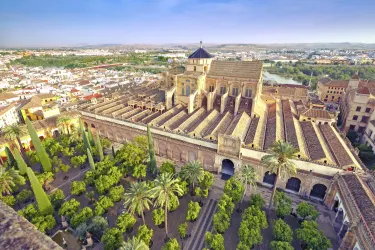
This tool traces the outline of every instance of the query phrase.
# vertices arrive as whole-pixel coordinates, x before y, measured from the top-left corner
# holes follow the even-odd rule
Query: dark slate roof
[[[190,59],[197,59],[208,58],[212,58],[213,56],[209,54],[206,50],[201,47],[199,48],[188,57]]]

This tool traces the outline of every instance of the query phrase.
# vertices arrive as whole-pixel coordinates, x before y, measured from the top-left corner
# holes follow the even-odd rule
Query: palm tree
[[[256,187],[258,178],[258,176],[253,166],[249,165],[245,165],[235,174],[235,178],[239,181],[241,182],[244,187],[244,192],[242,197],[241,202],[242,203],[247,192],[247,187],[250,186],[250,191],[251,189],[251,187]]]
[[[174,179],[172,174],[168,173],[163,173],[157,177],[154,181],[154,187],[151,191],[151,196],[156,199],[155,200],[154,206],[160,207],[164,207],[165,217],[165,222],[166,240],[168,237],[168,225],[167,220],[168,208],[170,205],[170,201],[173,199],[177,199],[179,198],[175,195],[177,194],[181,196],[183,194],[183,190],[181,188],[177,179]]]
[[[183,179],[189,182],[192,186],[193,192],[194,190],[195,183],[196,183],[202,179],[204,175],[204,170],[200,163],[197,161],[192,161],[194,162],[189,162],[186,166],[182,168],[180,172],[182,179]]]
[[[131,183],[130,187],[124,195],[124,207],[127,207],[128,212],[132,214],[133,215],[137,214],[142,216],[143,223],[145,224],[144,213],[145,211],[150,209],[150,204],[152,204],[152,202],[150,198],[150,191],[149,187],[146,182],[134,182],[136,183]]]
[[[71,119],[69,117],[65,116],[62,116],[58,117],[57,121],[57,125],[60,127],[64,128],[68,135],[70,134],[69,128]]]
[[[13,124],[15,125],[10,125],[4,128],[3,132],[4,136],[5,139],[11,141],[17,140],[21,153],[24,159],[26,159],[26,155],[20,139],[20,137],[23,133],[23,131],[19,125],[17,124]]]
[[[296,158],[296,154],[298,151],[294,146],[287,142],[279,141],[275,141],[271,147],[268,151],[270,155],[263,156],[261,160],[261,164],[269,169],[269,173],[275,173],[276,175],[275,181],[269,205],[269,208],[271,208],[275,194],[277,185],[278,178],[282,175],[296,175],[296,164],[291,160]]]
[[[12,168],[7,169],[4,167],[0,166],[0,197],[4,192],[6,195],[10,195],[12,193],[12,189],[17,183],[21,184],[25,182],[25,178],[20,175],[19,176],[19,171]]]
[[[121,248],[120,246],[119,250],[149,250],[149,248],[145,243],[145,242],[138,238],[133,236],[129,241],[125,242],[123,242]]]

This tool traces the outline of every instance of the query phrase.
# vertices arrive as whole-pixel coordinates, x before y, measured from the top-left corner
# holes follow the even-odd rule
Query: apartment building
[[[349,80],[333,80],[329,78],[324,78],[319,80],[317,86],[317,90],[318,96],[320,101],[327,103],[339,103],[344,93],[348,86],[349,82]]]
[[[21,113],[24,120],[27,118],[32,121],[45,119],[46,118],[60,114],[60,112],[57,103],[55,102],[59,97],[55,95],[51,94],[39,94],[41,95],[36,95],[31,98],[32,99],[27,100],[27,102],[21,109]]]
[[[20,118],[19,113],[17,107],[18,105],[13,103],[7,106],[0,107],[0,129],[2,129],[7,126],[19,123],[20,122]]]

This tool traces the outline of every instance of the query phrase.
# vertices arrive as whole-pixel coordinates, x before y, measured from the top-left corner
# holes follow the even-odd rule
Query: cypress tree
[[[95,169],[95,166],[93,158],[90,150],[88,148],[87,150],[87,154],[89,163],[91,168],[94,169]]]
[[[87,135],[81,119],[79,119],[79,124],[80,128],[83,141],[84,145],[84,147],[86,150],[89,149],[91,153],[91,146]]]
[[[116,154],[115,151],[114,146],[112,144],[112,153],[114,159]]]
[[[17,163],[18,169],[21,175],[25,175],[26,173],[27,165],[22,157],[20,153],[17,149],[14,149],[15,159]]]
[[[44,148],[41,143],[40,139],[37,134],[29,119],[27,117],[26,122],[27,128],[32,141],[36,151],[38,157],[42,165],[44,173],[45,172],[51,172],[52,170],[52,166],[49,157],[46,152]]]
[[[85,133],[85,129],[81,119],[79,119],[79,124],[81,133],[82,135],[84,131]]]
[[[94,146],[95,144],[95,143],[92,132],[91,133],[91,129],[88,129],[87,136],[88,134],[88,139],[90,143],[91,146]]]
[[[98,152],[100,160],[101,162],[104,158],[104,155],[100,139],[99,135],[97,132],[96,145]]]
[[[84,146],[84,147],[86,150],[90,150],[91,153],[91,146],[86,133],[85,131],[82,131]]]
[[[53,214],[53,208],[51,203],[47,195],[44,191],[40,183],[34,173],[30,167],[27,167],[27,174],[38,205],[38,210],[39,208],[40,213],[44,215]]]
[[[148,145],[149,149],[150,161],[150,168],[153,175],[156,175],[157,169],[155,153],[154,148],[151,132],[149,124],[147,126]]]
[[[11,151],[7,145],[5,148],[6,156],[7,154],[7,159],[9,166],[14,167],[15,167],[16,163],[15,159]]]

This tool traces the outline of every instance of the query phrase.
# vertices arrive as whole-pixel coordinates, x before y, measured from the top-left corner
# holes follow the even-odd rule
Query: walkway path
[[[218,201],[214,199],[210,199],[206,201],[206,202],[204,211],[201,213],[197,222],[186,245],[183,249],[200,249],[204,248],[205,244],[205,235],[207,231],[211,231],[212,229],[212,224],[213,216],[217,208]]]

